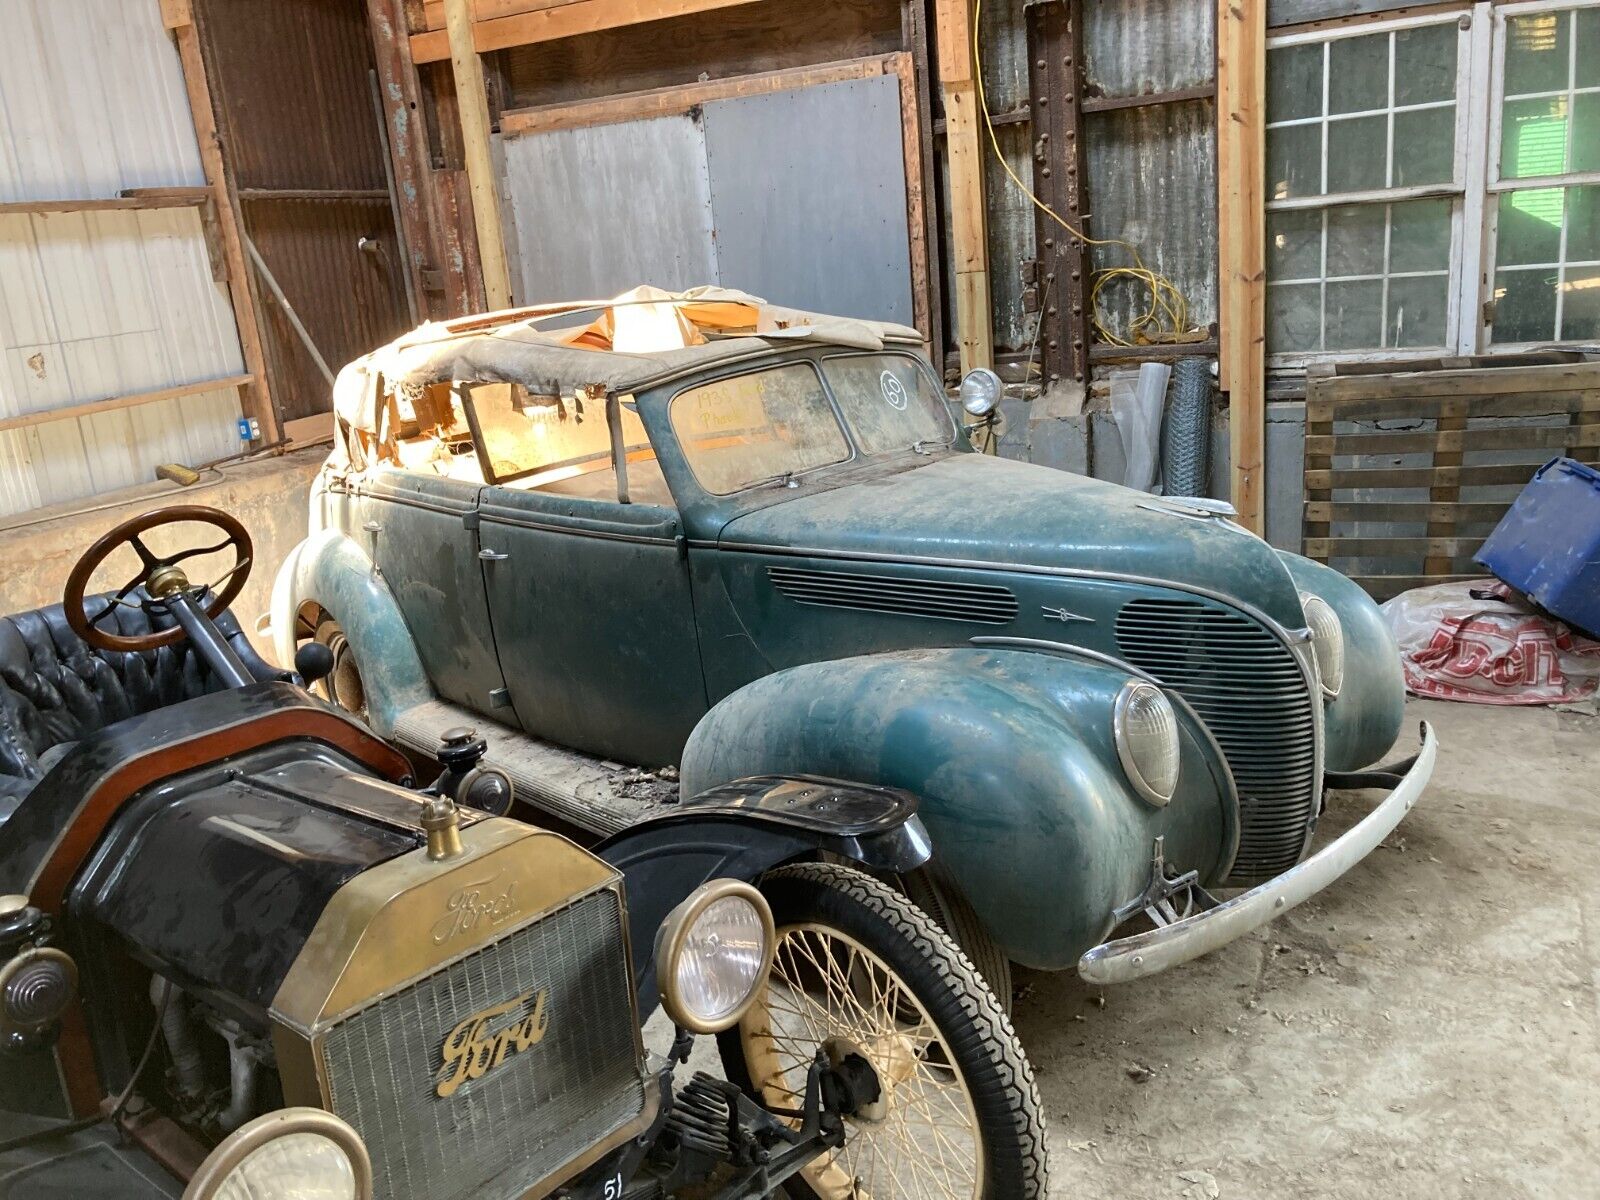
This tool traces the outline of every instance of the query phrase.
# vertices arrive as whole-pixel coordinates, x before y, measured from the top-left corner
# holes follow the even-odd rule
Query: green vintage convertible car
[[[1374,771],[1401,731],[1403,688],[1396,648],[1369,597],[1338,572],[1272,548],[1231,520],[1226,506],[1147,495],[1075,475],[975,453],[910,328],[782,310],[738,293],[705,290],[675,295],[644,290],[600,304],[545,306],[426,326],[346,367],[336,384],[337,444],[312,493],[312,532],[276,580],[272,624],[281,657],[315,637],[335,652],[330,695],[398,744],[426,751],[448,725],[477,722],[522,800],[597,836],[632,824],[684,796],[749,775],[802,773],[914,792],[936,848],[935,866],[899,882],[956,937],[1003,997],[1012,961],[1112,984],[1151,974],[1225,944],[1325,887],[1378,844],[1423,792],[1437,749],[1426,726],[1414,758]],[[1312,854],[1313,838],[1328,787],[1386,788],[1369,817]]]

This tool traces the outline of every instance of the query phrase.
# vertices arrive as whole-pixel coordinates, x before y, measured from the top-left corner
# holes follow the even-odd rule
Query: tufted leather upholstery
[[[131,653],[92,649],[69,628],[61,605],[0,617],[0,823],[4,822],[26,793],[79,738],[117,721],[214,691],[221,687],[186,640],[150,652]],[[232,614],[225,612],[215,622],[257,679],[289,678],[256,656]],[[108,632],[135,635],[170,626],[170,618],[153,619],[140,609],[121,607],[102,623]],[[87,601],[91,617],[103,611],[106,601],[104,596]]]

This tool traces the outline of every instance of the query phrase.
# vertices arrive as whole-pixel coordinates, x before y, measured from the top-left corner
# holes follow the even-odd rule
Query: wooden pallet
[[[1395,364],[1380,373],[1367,363],[1355,368],[1314,368],[1307,376],[1303,553],[1344,571],[1379,601],[1418,586],[1486,575],[1470,560],[1520,489],[1544,461],[1562,455],[1600,466],[1600,360],[1566,352],[1549,361],[1442,360],[1433,370]],[[1414,420],[1417,425],[1384,430],[1380,422]],[[1400,489],[1404,495],[1374,498],[1373,491]],[[1516,420],[1541,417],[1552,418],[1534,426]],[[1413,532],[1390,532],[1395,524]],[[1464,501],[1464,488],[1478,493]]]

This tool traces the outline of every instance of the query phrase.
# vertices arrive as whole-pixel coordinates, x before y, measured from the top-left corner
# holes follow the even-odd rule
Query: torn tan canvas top
[[[376,372],[392,385],[415,386],[452,381],[517,383],[538,394],[552,395],[599,387],[609,392],[634,391],[700,368],[763,355],[789,339],[876,351],[886,344],[921,345],[922,335],[908,326],[781,308],[739,291],[705,286],[676,294],[643,285],[610,300],[548,304],[425,324],[343,368],[334,387],[335,410],[341,419],[369,431],[376,426],[367,379]],[[544,328],[558,319],[591,316],[589,323],[565,328]]]

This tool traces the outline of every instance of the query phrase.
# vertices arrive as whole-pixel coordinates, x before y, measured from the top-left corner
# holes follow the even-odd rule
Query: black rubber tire
[[[855,869],[829,863],[801,863],[780,868],[763,877],[761,889],[771,905],[777,927],[808,922],[833,927],[867,947],[895,972],[931,1016],[971,1095],[986,1159],[982,1200],[1040,1200],[1048,1195],[1048,1167],[1043,1110],[1032,1068],[1005,1013],[971,961],[937,923],[894,888]],[[738,1027],[719,1035],[718,1044],[727,1078],[755,1096]],[[785,1184],[789,1196],[811,1198],[816,1194],[798,1174]]]
[[[334,667],[329,675],[315,684],[313,690],[329,702],[362,720],[366,719],[367,707],[358,664],[340,624],[330,615],[324,613],[317,622],[312,639],[328,647],[334,656]]]
[[[901,878],[902,889],[912,902],[933,918],[953,939],[975,966],[998,1000],[1007,1016],[1012,1012],[1013,984],[1010,960],[993,940],[954,879],[936,862]]]

